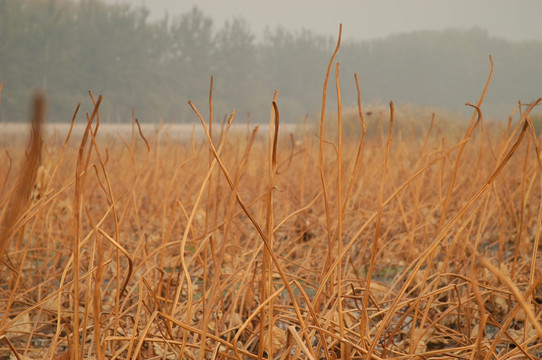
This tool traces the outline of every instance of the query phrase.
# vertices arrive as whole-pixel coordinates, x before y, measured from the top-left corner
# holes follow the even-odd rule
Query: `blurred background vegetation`
[[[108,122],[128,122],[133,107],[138,118],[144,122],[167,121],[187,122],[196,119],[186,103],[190,98],[206,115],[210,76],[215,75],[214,100],[216,118],[220,120],[235,107],[244,122],[250,112],[252,122],[267,122],[273,90],[280,89],[279,102],[282,121],[294,122],[319,112],[325,71],[336,40],[307,30],[291,32],[279,27],[267,30],[263,36],[256,36],[243,18],[233,18],[217,29],[213,20],[196,8],[178,17],[165,17],[158,21],[150,21],[147,9],[126,4],[108,5],[96,0],[0,0],[0,80],[4,81],[0,111],[0,122],[17,122],[27,119],[27,106],[31,93],[38,88],[46,91],[49,101],[49,122],[69,121],[77,102],[89,103],[87,92],[90,88],[95,95],[103,93],[102,118]],[[542,95],[542,41],[512,42],[492,37],[481,29],[428,31],[401,34],[369,41],[350,41],[343,43],[337,59],[340,63],[343,105],[356,106],[354,71],[359,74],[364,103],[387,103],[390,99],[398,103],[461,110],[466,102],[476,102],[486,81],[490,67],[488,55],[492,53],[495,64],[495,74],[483,108],[484,114],[505,119],[519,100],[530,101]],[[328,92],[334,100],[335,86],[332,78]]]

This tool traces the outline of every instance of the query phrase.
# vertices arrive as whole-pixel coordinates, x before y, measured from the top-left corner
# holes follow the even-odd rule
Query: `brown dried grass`
[[[440,358],[485,359],[539,358],[542,354],[540,246],[542,211],[542,182],[539,143],[528,114],[540,101],[518,107],[519,123],[512,114],[507,128],[485,124],[480,110],[483,94],[463,136],[427,119],[426,135],[393,134],[394,108],[391,102],[387,135],[365,138],[366,127],[385,124],[365,124],[359,91],[359,137],[342,135],[339,73],[336,65],[336,87],[339,106],[336,135],[327,133],[323,114],[318,137],[305,127],[290,138],[277,136],[280,123],[278,94],[272,101],[268,140],[258,135],[258,128],[229,133],[235,114],[218,130],[211,120],[208,125],[192,103],[207,138],[180,142],[143,132],[135,118],[131,137],[100,139],[99,97],[80,140],[52,136],[37,144],[40,132],[35,130],[25,158],[23,146],[12,146],[0,157],[2,244],[0,290],[0,359],[131,358],[249,359],[253,358],[436,359]],[[12,159],[23,159],[21,167],[11,166]],[[12,179],[15,171],[21,180]]]

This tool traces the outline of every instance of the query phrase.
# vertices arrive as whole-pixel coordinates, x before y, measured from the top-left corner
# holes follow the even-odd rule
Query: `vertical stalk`
[[[326,273],[333,261],[333,255],[332,257],[333,248],[329,202],[329,198],[327,190],[327,185],[324,172],[324,129],[327,92],[327,86],[332,65],[340,47],[342,31],[342,23],[339,28],[339,34],[336,47],[333,53],[329,63],[325,78],[323,89],[322,103],[320,125],[319,150],[319,163],[320,177],[323,189],[326,219],[326,224],[328,244],[328,248],[327,257],[323,268],[322,269],[322,276]],[[317,309],[319,307],[320,299],[316,297],[314,305]],[[333,293],[333,281],[330,282],[330,292]]]
[[[343,339],[345,334],[344,324],[342,296],[342,259],[340,256],[343,247],[342,240],[343,215],[342,196],[342,108],[340,87],[339,74],[340,63],[338,62],[336,65],[335,77],[336,75],[336,82],[338,121],[338,168],[337,191],[338,225],[337,235],[338,239],[337,257],[339,260],[336,273],[337,275],[337,294],[338,300],[339,322],[340,335]],[[341,358],[344,359],[350,355],[345,353],[345,344],[341,340]]]

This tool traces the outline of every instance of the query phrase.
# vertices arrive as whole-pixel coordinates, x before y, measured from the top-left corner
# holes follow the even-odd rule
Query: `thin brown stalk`
[[[439,222],[438,229],[440,230],[444,223],[448,209],[449,204],[452,194],[456,179],[459,169],[461,157],[464,151],[464,146],[459,151],[454,167],[451,179],[449,183],[447,193],[443,203],[442,208],[441,216]],[[465,138],[472,136],[478,125],[481,115],[479,110],[484,99],[488,88],[492,78],[493,72],[493,61],[491,56],[489,56],[490,63],[491,65],[489,74],[488,79],[477,104],[475,108],[476,109],[472,116],[467,130],[465,136]],[[474,119],[478,119],[476,123]]]
[[[199,359],[203,360],[205,355],[204,348],[207,336],[207,324],[210,314],[207,308],[209,307],[207,297],[204,297],[202,306],[203,316],[202,326],[203,330],[199,353]],[[205,235],[207,235],[209,226],[211,203],[211,193],[213,185],[213,178],[211,174],[208,182],[205,215]],[[213,108],[213,83],[214,79],[212,74],[210,78],[209,97],[209,126],[212,139]],[[207,266],[204,266],[203,285],[204,290],[207,286],[208,278]],[[212,164],[213,157],[210,149],[209,148],[208,160],[209,166]],[[204,251],[204,264],[207,264],[208,258],[208,253],[206,248]],[[216,267],[217,263],[216,258],[212,255],[213,261]],[[215,281],[218,282],[218,271],[215,277]],[[211,248],[214,248],[213,240],[211,240]]]
[[[203,195],[205,188],[208,184],[208,180],[210,177],[217,162],[215,159],[209,168],[203,182],[197,195],[195,203],[188,220],[186,228],[183,234],[179,259],[183,272],[183,279],[185,279],[187,283],[188,295],[188,301],[186,314],[185,318],[187,323],[189,323],[192,316],[193,295],[193,288],[191,278],[185,260],[184,254],[189,233],[195,214]],[[182,288],[182,283],[177,288],[175,296],[170,310],[170,314],[175,315],[179,300]],[[219,145],[218,152],[220,152],[223,147],[232,122],[235,115],[235,110],[229,118],[225,133]],[[184,332],[181,353],[183,353],[186,345],[187,334]],[[189,101],[189,104],[196,113],[201,120],[201,116],[191,101]],[[181,274],[179,271],[179,278]]]
[[[290,286],[285,273],[281,266],[268,241],[264,232],[257,222],[251,214],[238,192],[236,192],[237,201],[250,221],[254,226],[269,252],[271,259],[279,274],[288,293],[291,302],[292,302],[297,318],[302,326],[305,326],[301,312],[295,296]],[[201,117],[199,117],[204,129],[207,139],[210,143],[213,150],[213,154],[219,165],[231,189],[234,190],[234,184],[216,149],[210,140],[208,129],[205,123]]]
[[[340,47],[342,32],[342,24],[340,24],[337,44],[329,62],[323,86],[322,105],[320,121],[320,127],[319,158],[319,164],[320,176],[324,197],[324,201],[326,217],[326,224],[328,245],[328,249],[326,261],[322,269],[322,273],[325,273],[329,268],[333,260],[333,244],[331,228],[331,216],[330,212],[328,190],[324,172],[324,132],[327,92],[327,86],[332,65]],[[330,285],[330,292],[333,292],[333,282]],[[315,304],[316,307],[319,307],[319,304]]]
[[[103,98],[100,96],[95,104],[93,112],[89,119],[79,150],[78,155],[75,176],[74,213],[74,227],[75,233],[74,235],[73,250],[74,259],[73,264],[73,279],[74,277],[73,300],[74,306],[72,344],[73,342],[73,349],[72,354],[76,360],[83,356],[81,353],[84,349],[83,347],[79,348],[80,344],[79,334],[79,295],[80,247],[82,227],[82,213],[84,186],[87,173],[82,169],[87,169],[90,158],[90,153],[91,147],[89,147],[89,152],[85,161],[84,154],[85,147],[91,129],[92,121],[97,115],[99,106]]]
[[[384,204],[383,203],[384,181],[387,169],[388,169],[389,153],[390,152],[394,118],[394,106],[393,102],[390,102],[390,123],[387,141],[385,149],[384,162],[382,169],[381,179],[377,205],[378,207],[376,215],[376,227],[371,252],[371,257],[369,265],[369,269],[367,273],[366,284],[367,291],[365,291],[365,295],[363,299],[363,308],[368,308],[369,292],[372,276],[374,270],[380,237],[382,212]],[[371,354],[376,344],[375,340],[369,348],[369,354]]]
[[[42,135],[42,129],[45,113],[45,100],[44,96],[40,94],[35,94],[33,101],[33,110],[30,140],[27,147],[27,155],[22,168],[19,173],[15,191],[8,206],[11,210],[8,213],[0,229],[0,255],[3,255],[9,245],[10,240],[15,236],[14,231],[17,223],[21,218],[29,206],[31,191],[36,179],[37,172],[41,159]]]
[[[342,169],[343,157],[342,153],[343,149],[342,138],[342,108],[339,71],[340,64],[337,61],[335,75],[336,81],[338,128],[338,142],[337,146],[338,150],[337,159],[338,174],[337,179],[337,210],[338,208],[337,219],[338,223],[337,228],[337,254],[341,253],[343,245],[343,211],[344,213],[342,202]],[[339,323],[339,333],[341,337],[344,337],[345,331],[343,308],[343,291],[342,287],[343,275],[343,265],[342,260],[338,262],[337,271],[337,293],[338,301]],[[351,354],[346,354],[346,348],[343,342],[341,342],[341,358],[349,358]]]
[[[135,124],[136,122],[138,128],[138,132],[140,136],[144,141],[147,148],[147,151],[150,152],[151,150],[151,148],[148,141],[144,135],[142,131],[141,126],[137,118],[135,118]]]
[[[346,212],[349,202],[351,202],[351,195],[355,182],[357,178],[358,172],[362,164],[363,158],[363,151],[365,142],[366,132],[367,132],[365,120],[363,114],[361,98],[361,93],[358,76],[356,73],[354,75],[356,84],[357,94],[357,103],[358,115],[360,119],[361,125],[362,134],[361,138],[359,142],[357,153],[352,172],[346,193],[343,208],[343,214]]]

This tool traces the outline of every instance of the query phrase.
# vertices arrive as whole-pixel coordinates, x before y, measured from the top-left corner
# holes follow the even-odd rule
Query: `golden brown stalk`
[[[45,98],[43,94],[37,93],[33,99],[33,109],[31,135],[27,148],[26,154],[26,158],[19,173],[15,191],[9,203],[10,210],[7,215],[0,229],[0,256],[3,256],[11,240],[20,229],[19,224],[30,205],[30,196],[36,180],[37,171],[41,161],[42,139],[42,130],[45,114]],[[0,95],[2,86],[0,84]]]
[[[325,78],[323,89],[322,104],[320,124],[319,160],[321,181],[324,194],[324,200],[326,216],[326,224],[328,243],[328,252],[325,264],[322,270],[322,274],[325,274],[333,260],[332,255],[333,248],[329,202],[327,187],[324,171],[324,133],[325,117],[327,93],[327,85],[332,66],[336,55],[340,47],[342,32],[342,23],[339,28],[339,34],[336,47],[330,59]],[[318,309],[320,299],[316,298],[313,305]],[[330,291],[333,292],[333,282],[330,283]]]

